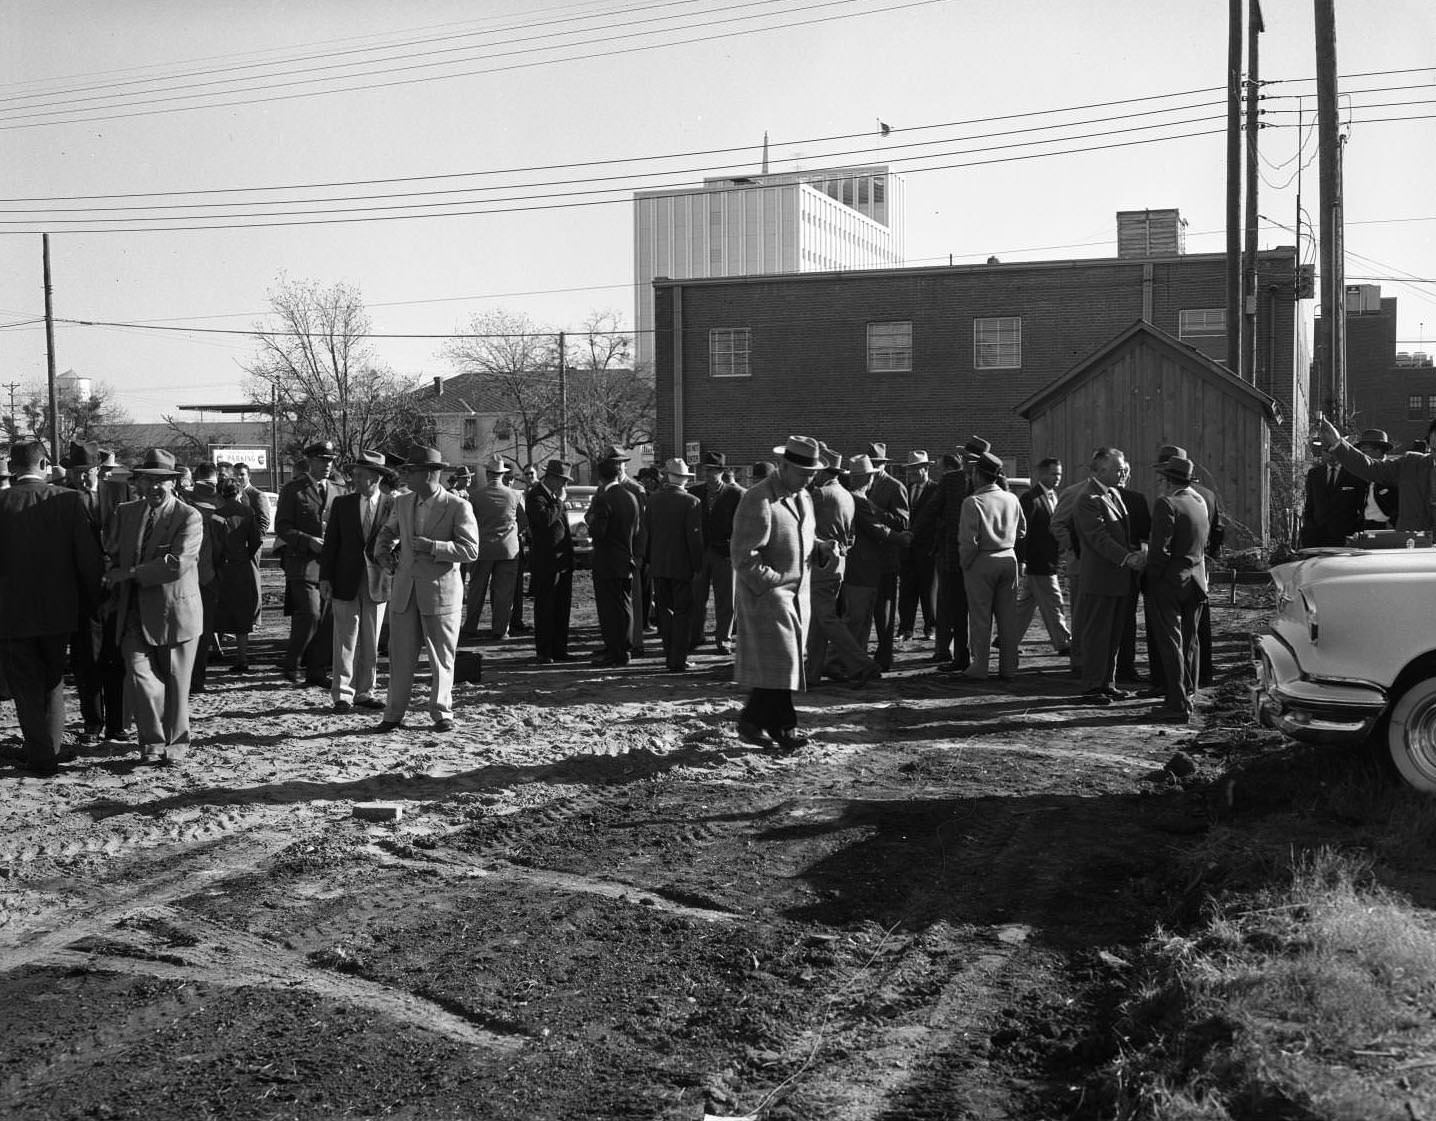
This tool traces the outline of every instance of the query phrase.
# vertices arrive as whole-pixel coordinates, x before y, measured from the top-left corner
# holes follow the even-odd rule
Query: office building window
[[[1183,310],[1179,312],[1179,335],[1182,339],[1218,336],[1225,337],[1226,328],[1225,319],[1225,308],[1197,309]]]
[[[1424,399],[1422,395],[1409,395],[1408,402],[1407,416],[1408,420],[1416,420],[1423,419],[1424,405]]]
[[[912,368],[912,326],[910,321],[869,323],[867,327],[867,368],[870,373],[891,372],[910,372]]]
[[[1428,395],[1426,398],[1426,419],[1436,419],[1436,395]]]
[[[1021,367],[1021,317],[996,317],[992,318],[979,318],[974,320],[974,369],[1015,369]]]
[[[476,417],[464,417],[463,422],[462,446],[463,450],[476,450],[478,443],[478,421]]]
[[[712,377],[751,377],[750,362],[750,327],[736,328],[710,328],[710,372]]]

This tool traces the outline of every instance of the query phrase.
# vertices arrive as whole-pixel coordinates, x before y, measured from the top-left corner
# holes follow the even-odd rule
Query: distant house
[[[1183,446],[1197,465],[1200,480],[1215,491],[1236,532],[1227,534],[1229,545],[1265,544],[1269,521],[1271,433],[1281,420],[1275,401],[1216,362],[1150,323],[1138,321],[1017,406],[1016,413],[1029,423],[1033,459],[1055,456],[1063,461],[1069,482],[1082,479],[1096,443],[1122,448],[1132,468],[1130,486],[1155,498],[1156,478],[1152,466],[1162,444]]]
[[[531,462],[541,467],[548,459],[560,457],[557,438],[534,447],[532,457],[525,446],[521,423],[516,416],[509,399],[491,385],[492,379],[478,373],[468,373],[449,378],[434,377],[431,384],[417,391],[415,397],[418,406],[434,418],[437,446],[446,462],[475,469],[492,455],[499,454],[523,468]]]

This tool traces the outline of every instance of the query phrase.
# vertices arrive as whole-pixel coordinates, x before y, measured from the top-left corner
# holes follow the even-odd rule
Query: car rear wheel
[[[1386,741],[1391,760],[1404,781],[1413,787],[1427,793],[1436,793],[1436,677],[1428,677],[1413,684],[1402,694],[1392,709],[1386,722]]]

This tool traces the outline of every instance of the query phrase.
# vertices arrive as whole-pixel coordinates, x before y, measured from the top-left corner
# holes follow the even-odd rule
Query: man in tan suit
[[[116,632],[133,697],[141,762],[173,763],[184,759],[189,747],[189,689],[196,651],[203,629],[204,617],[198,570],[205,529],[199,511],[180,501],[175,491],[180,472],[171,453],[151,448],[132,474],[142,498],[119,506],[106,551],[114,563],[104,576],[106,586],[117,589]]]
[[[422,637],[431,667],[430,710],[435,731],[453,730],[452,696],[455,656],[463,610],[463,583],[459,565],[475,562],[478,555],[477,525],[469,501],[443,488],[442,475],[449,467],[436,449],[416,447],[404,469],[410,493],[395,496],[392,512],[376,538],[373,551],[375,561],[394,574],[390,600],[390,670],[387,702],[378,731],[385,732],[401,727],[408,705]]]

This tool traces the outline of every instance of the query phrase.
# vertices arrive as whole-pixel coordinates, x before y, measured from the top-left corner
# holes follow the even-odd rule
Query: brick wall
[[[1436,398],[1436,370],[1431,367],[1396,367],[1397,298],[1383,298],[1380,313],[1355,313],[1347,316],[1347,382],[1352,426],[1358,429],[1374,427],[1384,429],[1401,450],[1414,439],[1424,438],[1430,421],[1436,418],[1436,410],[1431,407]],[[1423,398],[1419,415],[1411,415],[1409,400],[1413,395]]]

